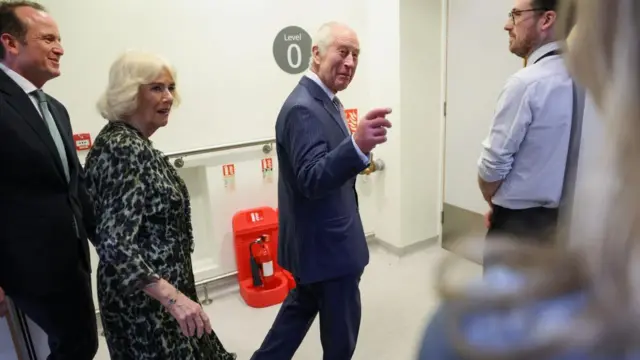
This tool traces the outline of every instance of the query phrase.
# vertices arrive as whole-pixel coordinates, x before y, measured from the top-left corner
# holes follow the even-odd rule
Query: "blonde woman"
[[[589,159],[597,171],[587,181],[597,181],[601,186],[594,192],[578,193],[576,200],[593,211],[580,212],[573,219],[571,241],[563,241],[554,247],[545,249],[512,245],[500,249],[500,261],[486,270],[484,282],[458,292],[444,281],[440,282],[444,303],[430,321],[419,356],[419,360],[498,359],[531,360],[625,360],[640,359],[640,81],[640,2],[636,0],[564,0],[560,16],[564,21],[559,38],[566,38],[574,19],[580,25],[564,55],[571,71],[578,82],[586,88],[597,106],[605,124],[607,140],[606,157]]]
[[[235,354],[227,352],[211,327],[210,320],[198,301],[191,260],[194,244],[191,222],[189,194],[186,185],[164,155],[153,147],[150,138],[156,131],[168,123],[171,110],[178,100],[175,71],[166,61],[152,54],[131,51],[121,56],[111,67],[107,89],[98,104],[98,109],[108,123],[100,132],[86,160],[87,186],[94,202],[97,226],[95,238],[96,249],[100,259],[97,276],[99,302],[104,332],[112,360],[160,359],[165,360],[231,360],[236,358]]]

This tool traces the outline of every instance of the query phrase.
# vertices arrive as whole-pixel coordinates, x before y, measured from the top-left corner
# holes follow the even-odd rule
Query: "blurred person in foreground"
[[[440,290],[445,302],[434,315],[427,329],[419,358],[444,360],[475,359],[640,360],[640,295],[638,278],[640,257],[640,101],[640,2],[633,0],[578,0],[561,2],[559,38],[567,38],[575,18],[577,24],[564,55],[569,69],[579,83],[587,89],[605,125],[607,141],[602,157],[590,159],[592,170],[587,180],[598,185],[598,194],[591,191],[577,192],[576,199],[594,211],[578,212],[573,216],[572,233],[560,243],[546,248],[518,245],[511,242],[496,243],[497,260],[487,271],[483,281],[461,291],[444,280],[448,272],[441,273]]]
[[[129,51],[117,59],[111,67],[106,91],[98,103],[98,109],[108,123],[100,132],[86,159],[86,169],[89,190],[94,202],[97,225],[95,240],[99,260],[98,271],[98,296],[105,335],[112,360],[152,359],[175,360],[228,360],[236,358],[235,354],[227,352],[212,329],[208,316],[198,301],[191,258],[194,247],[189,193],[185,184],[167,157],[153,147],[150,137],[160,128],[166,126],[174,103],[178,103],[175,71],[167,62],[155,55],[141,52]]]
[[[391,109],[374,109],[359,121],[355,134],[350,134],[342,105],[336,94],[348,87],[357,69],[360,51],[359,41],[355,32],[344,24],[332,22],[322,25],[314,40],[309,72],[303,76],[283,105],[276,122],[276,138],[279,167],[278,201],[279,215],[279,245],[278,258],[283,268],[291,272],[298,286],[289,293],[261,347],[254,353],[252,360],[291,360],[318,313],[324,360],[350,360],[355,350],[361,321],[360,278],[369,260],[369,252],[359,212],[355,185],[357,175],[369,165],[369,155],[374,147],[385,142],[387,129],[391,124],[385,117]]]
[[[7,297],[46,333],[50,352],[48,360],[91,360],[97,352],[98,342],[95,309],[92,295],[89,241],[94,232],[93,208],[85,187],[83,172],[73,143],[70,116],[65,106],[43,90],[45,84],[61,75],[61,62],[64,52],[57,23],[39,3],[28,1],[1,1],[0,6],[0,154],[4,168],[0,177],[0,316],[5,315],[8,309]]]

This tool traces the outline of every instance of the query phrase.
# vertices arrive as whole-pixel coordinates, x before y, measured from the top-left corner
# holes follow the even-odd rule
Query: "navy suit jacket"
[[[17,297],[57,293],[72,276],[76,276],[79,267],[91,273],[88,238],[94,239],[95,223],[92,205],[85,187],[84,173],[73,144],[72,128],[67,110],[59,101],[47,95],[48,106],[61,135],[69,162],[70,182],[66,181],[61,161],[47,125],[25,91],[4,72],[0,69],[0,155],[5,167],[0,178],[0,286],[11,296]],[[74,227],[74,216],[78,223],[79,239]]]
[[[339,111],[324,90],[312,80],[305,76],[288,97],[281,109],[276,122],[276,144],[279,168],[278,198],[279,220],[278,258],[281,266],[292,273],[300,284],[308,284],[362,272],[369,261],[369,252],[358,208],[355,186],[357,174],[367,167],[355,147]]]

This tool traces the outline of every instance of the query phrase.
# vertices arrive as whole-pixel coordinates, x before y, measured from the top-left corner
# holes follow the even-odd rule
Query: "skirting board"
[[[237,279],[234,275],[230,277],[222,278],[213,282],[198,287],[198,296],[201,301],[205,299],[204,295],[206,290],[209,299],[215,300],[216,297],[222,296],[230,292],[237,291],[238,287]],[[371,245],[384,243],[378,240],[373,233],[367,233],[367,243]],[[100,313],[99,309],[96,309],[96,319],[99,331],[102,337],[102,327]]]
[[[393,254],[400,257],[438,244],[439,236],[434,237],[419,241],[410,245],[402,247],[398,247],[394,245],[388,243],[379,239],[372,235],[368,240],[369,245],[377,245],[388,251]]]

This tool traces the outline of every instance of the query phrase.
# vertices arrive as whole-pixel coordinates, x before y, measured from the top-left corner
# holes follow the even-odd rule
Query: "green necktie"
[[[33,91],[32,94],[37,98],[40,111],[46,123],[59,154],[67,181],[70,179],[69,172],[69,168],[68,161],[62,138],[60,133],[52,116],[49,110],[48,105],[47,99],[45,93],[40,89]]]

